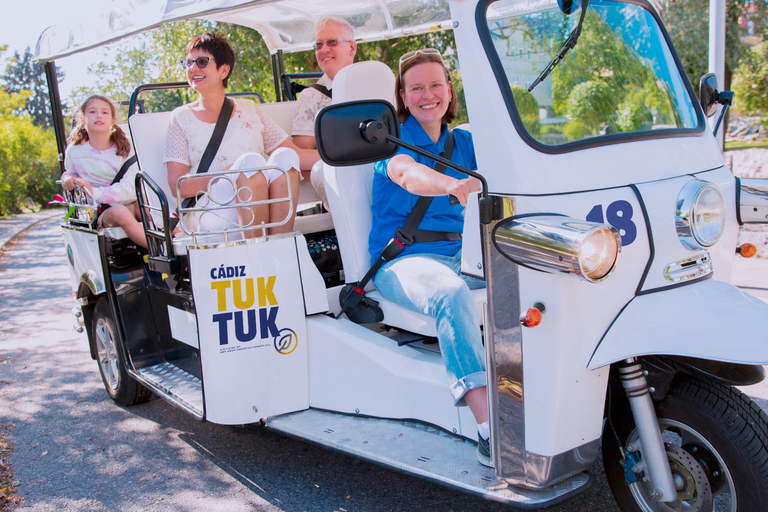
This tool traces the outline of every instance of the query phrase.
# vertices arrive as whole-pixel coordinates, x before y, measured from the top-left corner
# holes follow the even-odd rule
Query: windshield
[[[692,99],[660,28],[652,14],[639,5],[607,0],[593,0],[589,2],[578,43],[532,92],[527,91],[577,25],[581,10],[564,15],[556,0],[498,0],[490,4],[485,15],[491,42],[502,67],[524,130],[537,142],[550,147],[613,135],[643,132],[647,135],[663,130],[678,129],[697,130],[699,122]]]

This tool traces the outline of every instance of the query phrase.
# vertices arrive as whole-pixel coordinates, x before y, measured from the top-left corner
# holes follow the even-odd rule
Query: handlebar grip
[[[452,195],[449,195],[449,199],[451,206],[453,206],[459,204],[460,204],[460,200],[456,197]]]

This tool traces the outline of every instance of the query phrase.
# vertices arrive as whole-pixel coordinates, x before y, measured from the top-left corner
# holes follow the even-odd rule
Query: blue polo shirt
[[[369,250],[372,266],[379,257],[380,253],[395,234],[396,229],[403,227],[419,197],[408,192],[390,179],[386,171],[389,159],[375,162],[372,192],[372,210],[373,218],[372,227],[369,237]],[[452,232],[463,232],[464,208],[461,204],[451,206],[448,196],[434,197],[419,226],[421,230]],[[435,144],[412,115],[401,126],[401,140],[437,155],[443,152],[447,136],[447,125],[443,125],[441,136]],[[477,166],[471,133],[464,130],[454,129],[454,149],[450,160],[470,170],[476,170]],[[461,248],[461,241],[417,243],[405,247],[401,255],[413,253],[431,253],[452,256]],[[397,153],[410,155],[415,161],[431,168],[435,166],[434,160],[424,157],[404,148],[400,147]],[[447,167],[445,174],[458,179],[467,179],[466,175]]]

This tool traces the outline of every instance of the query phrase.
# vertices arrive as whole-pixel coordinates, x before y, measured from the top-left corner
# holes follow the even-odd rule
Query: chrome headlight
[[[590,282],[598,282],[608,277],[615,267],[621,248],[621,239],[618,231],[609,225],[579,220],[563,216],[545,215],[534,215],[508,218],[502,221],[495,227],[492,235],[494,244],[502,254],[516,263],[548,272],[563,273],[582,278]]]
[[[694,250],[710,247],[718,241],[724,232],[726,217],[726,207],[724,199],[719,189],[713,184],[698,180],[693,180],[685,184],[678,196],[676,205],[675,222],[678,236],[684,247]]]

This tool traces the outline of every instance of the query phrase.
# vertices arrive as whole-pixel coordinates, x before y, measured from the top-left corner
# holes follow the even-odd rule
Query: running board
[[[159,364],[141,369],[131,373],[136,379],[160,396],[168,401],[193,415],[198,419],[202,420],[204,416],[203,405],[203,396],[202,381],[198,378],[182,369],[168,362]]]
[[[434,427],[410,421],[392,420],[347,415],[310,409],[267,419],[267,426],[290,436],[310,441],[332,449],[449,487],[488,499],[524,508],[541,508],[551,506],[585,490],[592,484],[588,473],[581,473],[545,489],[534,490],[513,487],[497,478],[494,469],[480,465],[476,458],[476,444]]]

